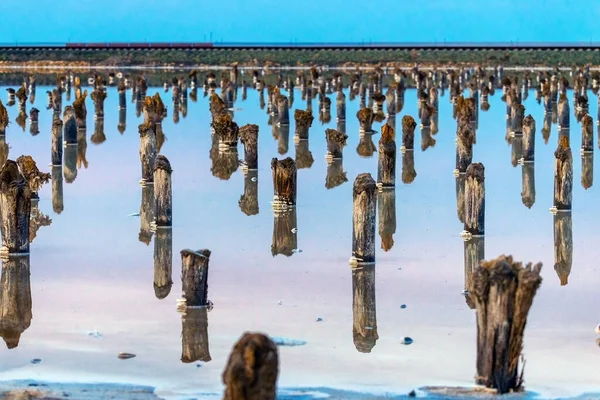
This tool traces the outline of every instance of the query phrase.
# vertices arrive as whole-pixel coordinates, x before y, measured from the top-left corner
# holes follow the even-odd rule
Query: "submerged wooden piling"
[[[271,163],[274,191],[274,205],[285,207],[295,206],[297,193],[297,175],[296,162],[291,158],[289,157],[283,160],[272,159]]]
[[[348,139],[348,135],[341,133],[336,130],[332,129],[326,129],[325,133],[327,145],[327,156],[333,159],[343,159],[343,149],[346,145],[346,140]]]
[[[513,262],[512,256],[501,256],[494,260],[484,261],[474,270],[474,295],[477,314],[477,372],[476,383],[497,390],[500,395],[521,389],[524,377],[519,372],[519,359],[523,350],[523,337],[529,311],[536,293],[542,281],[540,274],[542,263],[533,266],[529,262],[525,267],[521,263]]]
[[[379,143],[378,172],[378,176],[377,181],[379,186],[386,187],[395,187],[396,171],[396,150],[395,133],[393,128],[389,124],[385,124],[382,128],[382,134]]]
[[[164,299],[169,295],[173,283],[172,280],[172,261],[173,257],[172,242],[172,229],[159,229],[156,233],[154,244],[154,279],[153,283],[155,295],[157,299]]]
[[[584,152],[593,152],[593,119],[589,115],[585,115],[582,119],[581,123],[582,129],[582,139],[581,150]]]
[[[172,187],[171,178],[172,170],[169,160],[163,155],[158,155],[155,160],[153,176],[154,186],[155,208],[155,216],[156,226],[161,227],[172,227]]]
[[[568,284],[568,279],[572,269],[573,251],[572,220],[572,213],[558,213],[553,217],[554,233],[554,268],[560,280],[561,286],[564,286]]]
[[[154,177],[155,161],[157,156],[156,137],[153,125],[144,123],[139,125],[140,143],[140,156],[142,171],[142,183],[148,183],[153,182]]]
[[[17,163],[12,160],[7,160],[0,170],[0,221],[2,228],[2,247],[0,250],[0,255],[4,256],[10,254],[25,253],[29,253],[29,226],[31,210],[31,204],[32,192],[29,184],[19,170]]]
[[[376,184],[370,173],[363,173],[358,175],[354,183],[353,194],[353,230],[352,253],[352,259],[359,263],[375,263],[375,231],[376,209]]]
[[[309,129],[311,126],[314,119],[311,111],[307,111],[298,109],[296,109],[294,113],[294,117],[296,125],[295,130],[295,135],[301,140],[305,140],[309,138]]]
[[[379,338],[377,328],[375,278],[375,265],[359,265],[352,269],[353,310],[353,339],[356,349],[362,353],[370,353]]]
[[[483,164],[479,163],[471,163],[466,171],[465,190],[465,213],[464,230],[474,236],[479,236],[484,235],[485,231],[485,179],[484,175],[485,171]]]
[[[558,148],[555,153],[554,185],[554,207],[559,211],[566,211],[571,210],[572,204],[573,172],[572,152],[569,146],[569,138],[561,135]]]
[[[225,386],[225,390],[223,400],[276,400],[276,393],[277,378],[279,371],[279,362],[277,346],[268,336],[261,333],[255,333],[245,332],[241,338],[235,344],[230,354],[222,376],[222,381]]]
[[[414,132],[417,125],[413,117],[409,116],[410,115],[405,115],[402,119],[402,146],[403,150],[414,150]]]
[[[182,281],[183,298],[185,299],[187,307],[208,306],[208,284],[209,262],[211,251],[206,249],[194,251],[186,249],[181,251],[182,263],[182,273],[181,277]]]
[[[251,170],[256,170],[258,167],[258,137],[259,129],[258,125],[252,124],[247,124],[240,128],[239,132],[240,140],[244,147],[244,161],[247,168]]]

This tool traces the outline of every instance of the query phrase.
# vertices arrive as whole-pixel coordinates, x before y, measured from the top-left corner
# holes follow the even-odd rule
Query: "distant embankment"
[[[179,66],[228,64],[235,62],[248,65],[256,65],[268,63],[279,65],[296,65],[317,64],[338,65],[354,63],[367,64],[410,64],[415,63],[434,64],[469,63],[515,65],[545,65],[598,64],[600,57],[600,43],[453,43],[447,42],[441,43],[240,43],[208,42],[186,43],[167,42],[155,43],[0,43],[0,61],[1,65],[41,64],[45,63],[52,64],[82,62],[89,65],[164,65]]]

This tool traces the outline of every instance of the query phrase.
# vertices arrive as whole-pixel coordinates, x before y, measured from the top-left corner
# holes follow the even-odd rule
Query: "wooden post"
[[[484,174],[485,170],[483,164],[479,163],[473,163],[466,169],[465,192],[465,215],[464,230],[474,236],[479,236],[484,235],[485,219],[485,193]]]
[[[62,168],[59,164],[58,166],[52,166],[51,170],[52,200],[53,211],[57,214],[61,214],[64,209],[63,190],[63,183]]]
[[[154,185],[142,185],[142,192],[140,208],[140,231],[138,237],[139,241],[149,246],[153,233],[151,226],[154,221],[154,209],[155,205],[154,192]]]
[[[215,135],[218,137],[220,142],[229,146],[237,146],[239,131],[238,125],[234,122],[228,114],[221,114],[214,117],[211,125],[215,131]]]
[[[181,251],[182,263],[182,275],[181,273],[183,296],[186,302],[186,307],[208,306],[209,304],[207,296],[208,286],[209,259],[212,251],[205,249],[195,251],[186,249]]]
[[[326,129],[325,133],[327,145],[327,157],[333,159],[343,159],[343,149],[346,145],[346,141],[348,137],[346,134],[343,134],[333,129]]]
[[[171,178],[172,170],[169,160],[163,155],[158,155],[155,160],[153,176],[154,180],[155,215],[156,226],[161,227],[172,227],[172,189]]]
[[[485,236],[480,237],[475,237],[468,241],[464,241],[464,276],[465,286],[464,290],[466,302],[470,309],[475,309],[474,292],[473,271],[481,264],[479,263],[485,259]]]
[[[523,121],[523,159],[526,162],[533,162],[535,159],[535,132],[536,128],[535,121],[531,115],[528,115]]]
[[[272,256],[280,255],[284,255],[288,257],[292,256],[298,247],[297,234],[297,212],[295,207],[281,211],[277,209],[274,215],[274,221],[272,241],[271,250]]]
[[[29,185],[31,192],[31,198],[34,199],[39,200],[38,193],[42,185],[48,182],[51,178],[51,174],[47,173],[42,173],[38,168],[35,162],[31,156],[23,155],[15,159],[20,172]]]
[[[378,173],[377,181],[379,186],[386,187],[395,187],[396,165],[396,150],[395,133],[393,128],[389,124],[385,124],[382,128],[382,135],[379,142]]]
[[[364,107],[357,112],[357,116],[360,126],[359,133],[369,133],[373,132],[372,128],[372,124],[375,118],[375,115],[371,109]]]
[[[307,140],[309,137],[309,129],[311,126],[314,119],[312,112],[296,109],[294,113],[294,117],[296,124],[295,132],[295,136],[302,140]]]
[[[589,115],[585,115],[582,119],[582,141],[581,150],[584,152],[593,152],[593,119]]]
[[[258,170],[258,137],[259,129],[258,125],[252,124],[245,124],[239,131],[239,135],[242,143],[244,147],[244,158],[246,167],[250,170]]]
[[[253,169],[244,174],[244,192],[241,196],[238,203],[242,212],[249,216],[256,215],[259,213],[258,192],[258,169]]]
[[[474,272],[474,294],[477,313],[477,374],[476,383],[495,389],[501,394],[520,389],[523,382],[522,374],[519,374],[519,361],[523,348],[523,336],[529,310],[542,279],[540,275],[542,264],[538,263],[534,266],[530,263],[525,266],[514,262],[512,256],[501,256],[494,260],[481,262]]]
[[[558,213],[553,216],[554,228],[554,268],[560,280],[561,286],[567,285],[572,266],[573,247],[572,226],[572,213]]]
[[[345,95],[342,90],[337,92],[336,101],[336,109],[337,121],[345,121],[346,119],[346,99]]]
[[[297,186],[297,175],[296,162],[291,158],[289,157],[283,160],[272,159],[271,163],[274,191],[274,206],[278,206],[284,208],[296,206]]]
[[[379,234],[381,239],[381,247],[384,252],[387,252],[392,249],[394,242],[393,236],[396,231],[396,202],[395,191],[394,187],[389,189],[380,191],[377,196],[378,208]]]
[[[289,113],[288,98],[280,93],[276,98],[276,99],[278,122],[279,125],[289,125],[290,121],[289,120]]]
[[[456,167],[456,169],[459,173],[466,173],[468,166],[472,164],[474,137],[474,131],[470,123],[467,124],[461,123],[458,128],[457,135]]]
[[[77,130],[78,128],[76,120],[76,113],[73,107],[67,106],[64,111],[63,117],[64,137],[64,141],[69,145],[77,144]]]
[[[343,168],[343,161],[344,160],[340,159],[327,160],[327,172],[325,186],[328,190],[339,186],[347,181],[347,174]]]
[[[409,116],[410,115],[405,115],[402,119],[402,150],[414,150],[414,132],[416,127],[416,123],[413,117]]]
[[[295,158],[296,164],[298,169],[310,168],[314,162],[313,156],[309,148],[309,139],[304,140],[300,139],[295,141]]]
[[[594,156],[593,152],[589,152],[591,153],[586,153],[582,154],[582,170],[581,183],[584,189],[589,189],[593,184],[593,164]]]
[[[154,245],[154,291],[157,299],[164,299],[169,295],[173,283],[172,280],[172,261],[173,257],[172,242],[172,229],[158,229],[156,233]]]
[[[2,268],[0,280],[0,317],[0,336],[5,342],[8,349],[13,349],[18,347],[21,335],[30,327],[32,316],[32,303],[30,279],[30,259],[29,255],[24,255],[20,256],[10,256],[2,261]]]
[[[32,192],[29,184],[19,170],[17,163],[11,160],[7,160],[0,170],[0,214],[2,233],[2,246],[0,253],[1,256],[20,253],[29,253],[29,224],[30,220]]]
[[[138,128],[140,136],[140,157],[142,169],[142,176],[141,183],[148,183],[153,182],[153,175],[155,167],[155,161],[157,156],[156,141],[156,136],[154,130],[154,126],[151,124],[142,123]]]
[[[370,173],[363,173],[358,175],[354,183],[353,194],[353,230],[352,253],[352,259],[359,263],[375,263],[375,230],[376,208],[376,184]]]
[[[535,189],[535,165],[533,161],[531,162],[525,162],[522,167],[522,190],[521,195],[523,204],[528,208],[531,208],[535,201],[536,194]]]
[[[367,158],[372,157],[377,150],[377,149],[373,141],[373,134],[372,130],[371,133],[359,133],[359,143],[356,150],[358,155],[362,157]]]
[[[376,306],[375,271],[375,265],[360,265],[352,269],[353,307],[353,339],[356,349],[362,353],[370,353],[379,338],[377,329]]]
[[[209,349],[208,326],[208,319],[207,314],[209,310],[205,307],[192,309],[188,308],[182,316],[182,350],[181,361],[184,363],[192,363],[197,361],[208,362],[212,360]]]
[[[222,382],[226,386],[223,400],[276,400],[276,393],[277,377],[279,372],[278,349],[269,337],[261,333],[255,333],[245,332],[232,349],[222,376]]]
[[[573,168],[572,154],[569,145],[569,139],[565,136],[561,136],[557,150],[555,152],[554,195],[554,207],[559,211],[570,211],[572,207]]]

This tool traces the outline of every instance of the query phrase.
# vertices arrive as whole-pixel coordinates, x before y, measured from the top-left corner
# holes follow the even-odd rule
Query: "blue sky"
[[[600,9],[597,0],[493,0],[488,2],[479,0],[432,0],[426,1],[392,0],[368,1],[342,0],[317,1],[245,0],[216,1],[192,0],[0,0],[0,42],[157,41],[209,41],[211,37],[215,41],[272,42],[350,42],[373,41],[382,42],[481,41],[600,41],[600,33],[594,28],[600,18]],[[230,18],[225,18],[222,9],[225,3]]]

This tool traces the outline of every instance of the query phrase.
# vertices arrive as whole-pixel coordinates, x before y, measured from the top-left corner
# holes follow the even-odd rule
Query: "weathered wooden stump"
[[[38,168],[35,162],[31,156],[25,155],[17,157],[16,162],[20,172],[28,183],[31,190],[31,195],[32,199],[39,199],[38,193],[42,185],[47,183],[51,179],[51,174],[47,173],[42,173]]]
[[[198,361],[209,362],[212,360],[209,349],[208,325],[207,306],[200,308],[188,308],[182,316],[182,350],[181,361],[184,363],[190,363]]]
[[[0,336],[5,342],[8,349],[13,349],[18,347],[21,335],[29,328],[32,318],[32,304],[30,278],[30,258],[28,254],[21,256],[10,256],[2,261],[2,271],[0,279]]]
[[[183,298],[185,299],[187,307],[209,306],[207,295],[208,285],[209,259],[212,251],[206,249],[194,251],[186,249],[181,251],[182,263],[182,282]]]
[[[357,112],[357,118],[359,122],[360,126],[359,132],[367,134],[373,132],[372,128],[372,124],[375,118],[375,115],[371,109],[364,107]]]
[[[172,242],[172,229],[158,229],[155,236],[154,249],[154,291],[157,299],[164,299],[169,295],[173,283],[172,280],[172,261],[173,257]]]
[[[456,170],[460,173],[465,173],[468,167],[472,163],[473,153],[474,135],[474,131],[470,123],[468,124],[460,124],[458,128],[457,135],[456,167]]]
[[[391,250],[394,244],[393,236],[396,231],[396,202],[395,189],[391,188],[381,191],[376,195],[378,196],[377,200],[379,228],[379,233],[381,240],[381,247],[384,252]]]
[[[274,206],[284,208],[296,206],[297,186],[297,173],[296,164],[294,160],[289,157],[283,160],[272,159],[271,163],[274,191]]]
[[[309,140],[308,139],[304,140],[299,140],[295,141],[295,158],[297,169],[310,168],[314,162],[314,158],[309,148]]]
[[[143,105],[144,123],[149,124],[161,124],[163,119],[166,112],[166,108],[161,98],[159,93],[156,93],[153,97],[147,96],[144,100]]]
[[[336,100],[336,111],[337,121],[345,121],[346,119],[346,99],[345,95],[342,91],[338,91],[337,93]]]
[[[375,275],[375,265],[360,265],[352,269],[353,305],[353,339],[356,349],[362,353],[370,353],[379,338],[377,329],[376,306]]]
[[[379,186],[386,187],[395,187],[396,167],[396,150],[395,133],[393,128],[389,124],[385,124],[382,128],[382,135],[379,142],[378,173],[377,181]]]
[[[532,266],[531,262],[524,267],[521,263],[513,262],[512,256],[501,256],[494,260],[484,261],[474,270],[474,295],[477,314],[477,372],[476,383],[495,389],[501,394],[522,389],[523,377],[519,372],[519,361],[523,348],[523,337],[528,313],[537,290],[542,281],[540,274],[542,263]]]
[[[593,119],[589,115],[585,115],[581,120],[582,130],[582,141],[581,150],[584,152],[593,152]]]
[[[154,192],[154,185],[142,185],[142,192],[140,208],[140,231],[137,239],[144,244],[149,245],[153,235],[153,232],[151,226],[154,221],[154,209],[155,205]]]
[[[521,195],[523,204],[528,208],[531,208],[535,201],[536,194],[535,189],[535,167],[534,162],[525,162],[522,167],[522,190]]]
[[[474,292],[473,271],[481,264],[479,263],[485,259],[485,236],[480,237],[475,237],[468,241],[464,242],[464,277],[465,287],[464,291],[466,303],[470,309],[475,309]]]
[[[295,136],[302,140],[307,140],[309,137],[309,129],[311,126],[314,119],[312,112],[297,109],[294,113],[294,118],[296,123],[295,132]]]
[[[555,153],[554,188],[554,207],[559,211],[570,211],[572,207],[573,170],[572,152],[569,146],[569,141],[567,137],[561,136],[559,141],[559,145]]]
[[[64,131],[63,138],[67,145],[72,145],[77,144],[77,132],[78,126],[76,120],[76,113],[74,108],[70,106],[66,106],[63,115],[63,125]]]
[[[465,184],[465,213],[464,230],[473,236],[479,236],[484,235],[485,229],[485,179],[484,175],[485,169],[482,163],[473,163],[466,169]]]
[[[233,347],[222,375],[222,379],[225,389],[223,400],[276,400],[276,389],[279,366],[277,347],[269,337],[261,333],[255,333],[245,332]]]
[[[156,136],[154,130],[154,126],[151,124],[142,123],[138,128],[140,136],[140,156],[142,171],[142,183],[148,183],[153,182],[155,162],[157,155]]]
[[[352,259],[359,263],[375,263],[375,230],[376,208],[376,184],[371,175],[367,173],[363,173],[358,175],[354,183],[353,194],[353,230],[352,253]]]
[[[581,183],[584,189],[588,189],[593,186],[593,168],[594,154],[591,152],[589,153],[582,154],[582,170]]]
[[[282,211],[278,210],[274,213],[274,220],[272,241],[271,250],[272,256],[280,255],[284,255],[288,257],[292,256],[298,247],[297,234],[297,213],[296,208],[291,208]]]
[[[212,115],[213,120],[215,119],[214,118],[220,115],[223,115],[227,113],[227,106],[223,100],[220,97],[213,93],[210,97],[209,100],[209,108]]]
[[[326,129],[325,133],[327,145],[327,156],[333,159],[343,159],[343,149],[346,145],[347,135],[339,132],[333,129]]]
[[[554,268],[560,280],[562,286],[567,285],[572,266],[573,247],[572,226],[572,213],[556,213],[553,218],[554,228]]]
[[[416,123],[412,116],[407,115],[402,118],[402,146],[404,150],[414,150],[414,132],[416,127]]]
[[[56,214],[61,214],[64,209],[63,190],[63,182],[62,169],[61,164],[57,166],[52,166],[51,169],[52,202],[53,210]]]
[[[155,210],[155,222],[157,227],[172,227],[172,187],[171,178],[172,170],[169,160],[163,155],[158,155],[155,159],[153,176],[154,186]]]
[[[247,172],[244,176],[244,192],[241,196],[238,203],[242,212],[249,216],[256,215],[259,213],[258,192],[258,172],[255,168]]]
[[[247,124],[240,128],[239,132],[240,140],[244,147],[244,161],[247,168],[251,170],[256,170],[258,167],[258,137],[259,129],[258,125],[252,124]]]
[[[238,125],[234,122],[228,114],[220,114],[213,118],[213,120],[211,124],[214,130],[215,134],[219,139],[220,143],[230,146],[236,146],[238,141],[239,131]]]
[[[4,255],[29,253],[29,226],[31,211],[31,204],[32,192],[29,184],[20,171],[16,162],[8,159],[0,169],[0,220],[2,231],[2,247],[0,250],[0,255]]]

